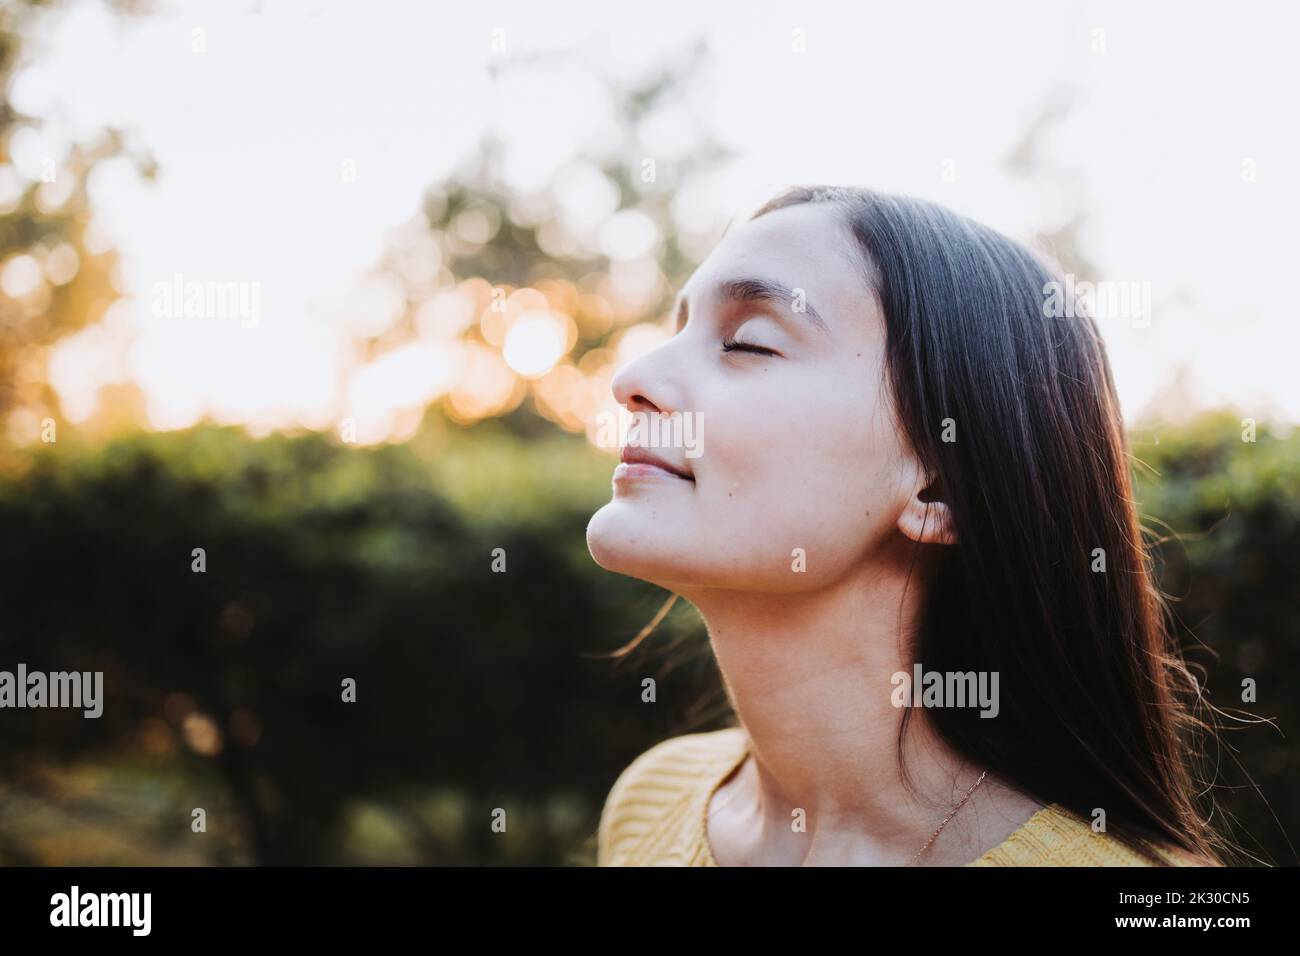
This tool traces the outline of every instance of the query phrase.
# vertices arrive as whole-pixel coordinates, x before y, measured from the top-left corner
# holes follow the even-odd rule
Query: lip
[[[624,446],[621,450],[621,463],[615,468],[613,480],[640,478],[667,478],[694,483],[695,479],[692,473],[674,466],[663,459],[640,447]]]

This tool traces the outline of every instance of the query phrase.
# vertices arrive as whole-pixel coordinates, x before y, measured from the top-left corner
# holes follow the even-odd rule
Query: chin
[[[587,547],[594,561],[603,569],[667,587],[670,581],[682,578],[681,548],[661,539],[668,529],[663,522],[646,520],[646,516],[628,508],[625,502],[611,501],[593,514],[586,529]]]

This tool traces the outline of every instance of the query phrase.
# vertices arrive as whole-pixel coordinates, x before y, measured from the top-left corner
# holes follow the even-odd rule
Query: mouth
[[[695,478],[692,472],[687,468],[675,465],[641,447],[624,446],[621,451],[621,463],[616,468],[613,476],[615,481],[622,479],[658,477],[684,481],[694,484]]]

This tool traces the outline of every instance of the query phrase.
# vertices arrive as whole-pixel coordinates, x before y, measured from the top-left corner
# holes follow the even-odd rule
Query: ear
[[[958,542],[951,512],[943,498],[939,482],[926,479],[918,484],[899,517],[898,528],[908,538],[921,544],[954,545]]]

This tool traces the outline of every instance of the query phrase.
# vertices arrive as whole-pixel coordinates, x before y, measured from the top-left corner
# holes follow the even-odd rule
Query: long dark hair
[[[1069,288],[1056,264],[994,230],[926,201],[854,188],[812,186],[790,189],[760,207],[751,218],[801,203],[831,203],[859,248],[863,282],[883,310],[887,337],[885,369],[901,432],[906,436],[951,513],[958,542],[925,561],[927,594],[917,627],[914,659],[931,672],[998,672],[1001,712],[987,720],[974,708],[932,708],[928,715],[937,732],[956,750],[1046,803],[1055,802],[1090,820],[1095,807],[1105,809],[1107,831],[1149,856],[1151,843],[1173,844],[1209,863],[1221,861],[1215,848],[1230,848],[1200,812],[1198,744],[1212,728],[1196,715],[1205,700],[1176,643],[1133,500],[1128,442],[1108,360],[1097,325],[1082,309],[1048,309],[1047,300]],[[911,709],[905,708],[898,744],[901,756]],[[634,648],[668,608],[622,652]]]
[[[1195,741],[1208,727],[1193,712],[1201,691],[1174,642],[1133,501],[1128,442],[1104,345],[1095,321],[1080,309],[1047,307],[1068,286],[1056,265],[996,231],[929,202],[857,189],[805,187],[788,191],[762,206],[752,218],[798,203],[832,202],[861,248],[865,284],[877,296],[887,327],[886,365],[900,426],[952,513],[958,544],[939,553],[919,623],[914,656],[930,671],[1000,673],[1001,710],[991,721],[972,708],[934,708],[928,713],[938,733],[962,754],[1006,777],[1043,801],[1060,803],[1089,820],[1094,808],[1105,808],[1108,829],[1140,849],[1142,837],[1158,837],[1211,860],[1219,841],[1198,809]]]

